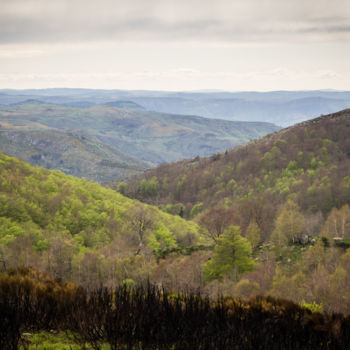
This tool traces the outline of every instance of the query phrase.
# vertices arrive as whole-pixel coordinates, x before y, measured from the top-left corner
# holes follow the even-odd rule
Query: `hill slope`
[[[274,124],[262,123],[231,122],[220,120],[213,120],[199,117],[162,114],[134,109],[116,108],[112,106],[98,106],[87,108],[74,108],[36,103],[30,103],[8,107],[0,107],[0,122],[10,128],[24,128],[30,130],[44,129],[48,128],[65,132],[82,132],[95,138],[102,144],[118,150],[127,155],[135,157],[141,161],[156,164],[197,156],[206,155],[227,149],[278,129]]]
[[[10,266],[30,265],[48,271],[56,276],[77,282],[90,288],[96,287],[101,283],[113,285],[129,278],[139,281],[144,280],[156,264],[156,259],[166,255],[171,251],[181,252],[193,248],[202,242],[196,224],[165,213],[155,208],[132,200],[92,182],[65,175],[58,171],[52,171],[32,166],[19,160],[0,153],[0,262]]]
[[[25,127],[10,128],[0,122],[0,150],[36,165],[44,167],[48,169],[56,169],[71,175],[85,178],[99,182],[110,181],[121,178],[142,173],[150,164],[141,161],[134,157],[128,155],[111,146],[104,144],[94,137],[82,132],[63,132],[55,129],[45,128],[41,128],[37,130],[29,130]]]
[[[350,203],[350,109],[305,122],[269,135],[224,153],[216,154],[208,158],[187,160],[171,164],[166,164],[146,172],[144,176],[129,181],[123,191],[129,196],[146,202],[179,207],[182,204],[186,209],[186,215],[190,216],[191,210],[196,204],[205,209],[221,205],[234,208],[239,218],[239,223],[244,229],[252,220],[257,222],[265,237],[269,237],[273,229],[278,207],[289,198],[295,200],[302,210],[308,214],[320,212],[324,215],[328,214],[333,207],[339,207],[346,203]],[[150,192],[145,190],[150,183],[157,184],[157,191]]]

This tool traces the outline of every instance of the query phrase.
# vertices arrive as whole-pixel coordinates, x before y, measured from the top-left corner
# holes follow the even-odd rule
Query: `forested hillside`
[[[215,246],[210,261],[203,264],[203,273],[207,290],[214,294],[218,291],[239,296],[249,296],[257,294],[267,294],[299,301],[316,302],[327,310],[350,312],[350,300],[347,296],[350,278],[349,252],[350,241],[350,110],[344,111],[326,116],[288,128],[224,153],[219,153],[207,158],[198,158],[164,165],[146,172],[144,177],[113,185],[117,190],[129,196],[157,205],[165,211],[193,219],[198,222]],[[234,263],[235,268],[229,268],[230,249],[239,246],[241,253],[245,249],[235,237],[231,227],[236,227],[252,246],[255,265],[249,268],[250,261],[242,262],[248,270],[241,272],[239,263]],[[181,265],[168,257],[162,262],[163,272],[170,285],[175,283],[172,275],[183,272]],[[242,256],[250,256],[248,251]]]
[[[60,170],[70,175],[78,176],[101,182],[109,181],[138,173],[144,169],[165,162],[194,157],[207,155],[233,147],[278,129],[274,124],[259,122],[235,122],[220,120],[213,120],[192,116],[175,115],[145,111],[133,103],[125,101],[116,101],[108,104],[86,108],[71,107],[46,104],[36,100],[31,100],[10,106],[0,106],[0,150],[36,165]]]
[[[206,158],[196,158],[175,163],[162,165],[146,172],[144,176],[130,180],[119,185],[119,189],[128,196],[147,202],[164,206],[170,212],[181,210],[186,217],[193,217],[201,211],[215,207],[222,206],[234,209],[238,222],[245,229],[252,222],[256,222],[264,237],[268,238],[273,229],[278,206],[290,199],[296,202],[304,214],[313,216],[318,214],[324,216],[328,214],[333,207],[339,208],[350,201],[350,109],[338,113],[318,118],[280,131],[223,153],[218,153]]]
[[[95,137],[83,132],[79,132],[70,131],[66,132],[44,127],[37,130],[33,130],[22,127],[5,127],[0,123],[0,150],[36,165],[44,167],[48,169],[57,169],[62,171],[67,174],[92,180],[99,182],[106,181],[111,181],[120,178],[140,174],[150,166],[149,162],[144,162],[138,159],[120,151],[116,148],[103,143]]]
[[[146,280],[157,264],[157,260],[173,251],[181,254],[195,250],[206,241],[200,237],[197,224],[165,213],[155,208],[132,200],[92,182],[65,175],[59,171],[52,171],[32,166],[19,160],[0,153],[0,258],[3,268],[22,266],[32,266],[46,271],[55,276],[76,282],[91,289],[103,284],[114,286],[124,281],[141,282]]]
[[[160,206],[162,210],[127,197],[94,183],[37,167],[1,154],[0,163],[0,257],[2,268],[30,265],[58,277],[75,282],[90,291],[102,285],[114,287],[120,284],[131,286],[148,280],[171,291],[198,290],[204,295],[215,297],[219,294],[247,298],[262,294],[292,300],[314,311],[332,311],[350,313],[350,300],[348,296],[350,276],[350,227],[349,139],[349,111],[344,111],[287,129],[233,150],[204,159],[196,159],[162,166],[146,174],[146,178],[118,184],[118,190],[129,195],[134,194]],[[192,217],[193,221],[185,220],[180,216]]]

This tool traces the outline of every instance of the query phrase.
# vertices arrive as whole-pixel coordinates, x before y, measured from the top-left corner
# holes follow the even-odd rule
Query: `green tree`
[[[117,191],[122,194],[125,195],[127,187],[127,184],[124,182],[120,182],[122,183],[119,183],[117,187]]]
[[[271,237],[273,241],[278,252],[280,253],[284,246],[289,242],[293,242],[302,235],[303,231],[304,218],[299,209],[298,205],[294,202],[292,200],[288,200],[285,204],[280,214],[276,220],[275,229],[273,232]]]
[[[162,223],[160,222],[157,226],[156,230],[151,233],[148,238],[148,247],[153,251],[157,258],[160,258],[165,256],[169,250],[177,248],[177,243],[175,238],[171,231]]]
[[[257,247],[261,239],[260,236],[260,231],[259,227],[255,221],[251,222],[247,228],[246,233],[246,237],[251,244],[253,248]]]
[[[192,208],[190,212],[190,217],[193,218],[196,216],[202,211],[203,207],[203,203],[201,202],[196,204],[192,207]]]
[[[251,258],[252,250],[251,246],[247,239],[243,238],[240,234],[240,228],[237,226],[230,226],[217,240],[217,244],[214,249],[214,253],[212,259],[207,262],[204,266],[203,269],[205,280],[208,282],[215,280],[221,280],[225,276],[237,279],[239,275],[245,272],[250,271],[255,267],[255,261]]]
[[[301,302],[307,295],[307,291],[304,285],[306,280],[305,274],[301,271],[296,271],[296,273],[290,276],[286,275],[284,271],[278,267],[276,269],[276,273],[273,279],[272,288],[269,292],[269,294],[275,297],[293,300],[293,301],[297,302]]]
[[[157,176],[156,178],[155,176],[148,180],[146,179],[141,180],[140,187],[141,195],[144,197],[156,197],[158,193],[158,190],[159,186]]]
[[[235,294],[237,297],[244,298],[250,298],[255,295],[257,295],[260,289],[260,286],[258,282],[253,282],[247,279],[242,278],[235,286]]]

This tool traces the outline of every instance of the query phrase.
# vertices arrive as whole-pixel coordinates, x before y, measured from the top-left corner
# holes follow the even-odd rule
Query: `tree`
[[[190,218],[194,218],[196,216],[202,211],[203,207],[203,203],[201,202],[196,204],[192,207],[192,208],[190,212]]]
[[[143,206],[138,204],[139,205],[136,205],[131,218],[131,224],[134,230],[137,232],[139,240],[138,249],[136,253],[136,255],[140,253],[143,246],[144,240],[144,236],[145,232],[153,226],[154,220],[152,216],[152,213]]]
[[[288,200],[283,207],[281,212],[279,216],[277,217],[275,227],[271,237],[275,244],[276,249],[280,252],[283,247],[289,242],[293,242],[300,237],[303,232],[304,218],[300,211],[298,206],[294,201]]]
[[[220,237],[229,226],[230,225],[234,224],[237,219],[232,209],[230,209],[220,206],[222,207],[216,207],[212,208],[204,213],[201,217],[199,221],[202,226],[206,229],[211,239],[217,244]]]
[[[251,280],[245,279],[241,279],[235,286],[235,294],[237,297],[244,298],[250,298],[255,295],[257,295],[260,289],[260,287],[259,283],[250,281]]]
[[[164,224],[160,222],[157,226],[156,230],[151,233],[148,238],[148,247],[153,251],[157,258],[161,258],[165,256],[167,252],[178,247],[176,240],[173,234]]]
[[[333,208],[328,217],[321,231],[321,235],[327,237],[339,237],[343,239],[350,237],[350,208],[347,204],[339,209]]]
[[[246,233],[246,237],[251,244],[253,248],[257,247],[261,239],[260,236],[260,231],[259,226],[255,223],[257,222],[251,222],[247,228]]]
[[[296,271],[296,273],[291,276],[287,276],[281,268],[277,268],[276,273],[273,279],[273,283],[272,288],[269,293],[271,295],[275,297],[293,300],[293,301],[297,302],[301,302],[307,296],[307,292],[304,285],[306,280],[306,276],[300,271]]]
[[[221,280],[225,276],[237,279],[239,275],[245,272],[250,271],[255,267],[255,261],[251,258],[252,250],[251,246],[247,239],[243,238],[240,234],[240,228],[237,226],[230,226],[221,237],[217,238],[217,244],[214,249],[214,253],[212,259],[207,262],[204,266],[203,269],[205,280],[209,282],[215,280]]]
[[[117,191],[122,194],[125,195],[126,193],[127,188],[127,184],[124,182],[120,182],[117,187]]]
[[[157,196],[158,192],[158,188],[159,186],[157,176],[156,178],[155,176],[150,179],[149,180],[145,179],[142,180],[140,184],[140,191],[143,198],[153,197]]]

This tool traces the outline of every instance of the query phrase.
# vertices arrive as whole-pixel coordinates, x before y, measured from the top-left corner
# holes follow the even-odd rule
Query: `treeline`
[[[9,350],[30,347],[23,334],[42,330],[66,332],[68,337],[83,348],[89,346],[96,350],[107,344],[112,350],[119,349],[273,349],[347,349],[350,339],[348,329],[350,325],[350,317],[345,317],[340,314],[331,315],[316,313],[291,302],[280,299],[256,297],[248,301],[220,297],[212,301],[197,294],[170,294],[166,291],[150,285],[129,288],[125,285],[114,289],[101,288],[90,293],[78,286],[53,279],[34,270],[22,268],[0,275],[0,348]]]

